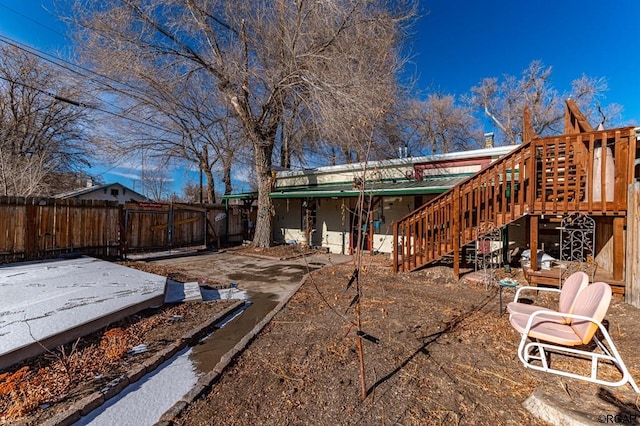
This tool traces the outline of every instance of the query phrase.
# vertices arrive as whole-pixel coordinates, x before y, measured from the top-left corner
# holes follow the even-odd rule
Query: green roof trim
[[[353,179],[347,180],[331,182],[315,183],[311,185],[307,184],[295,185],[284,185],[280,187],[276,186],[273,192],[295,190],[308,188],[312,188],[320,190],[324,190],[324,188],[330,188],[338,186],[347,186],[349,187],[353,185]],[[372,180],[367,180],[367,186],[379,186],[387,184],[401,184],[406,183],[410,184],[416,182],[412,176],[410,179],[397,177],[395,178],[387,178]],[[462,177],[466,178],[473,175],[475,173],[451,173],[449,174],[441,174],[424,176],[423,180],[458,178]]]
[[[385,196],[408,195],[437,194],[443,193],[468,177],[467,175],[458,175],[455,177],[439,178],[427,178],[421,181],[408,181],[396,182],[374,183],[369,182],[365,187],[365,193],[370,195]],[[315,198],[338,197],[357,197],[361,191],[350,184],[321,185],[289,187],[279,188],[271,192],[270,198],[276,199],[297,198]]]
[[[257,192],[252,192],[248,193],[244,193],[232,194],[224,195],[220,198],[223,200],[238,199],[253,199],[257,198]]]
[[[467,178],[469,174],[459,174],[454,176],[425,178],[421,181],[369,182],[365,185],[365,193],[369,195],[384,196],[439,194],[446,191]],[[356,197],[360,194],[360,190],[354,187],[352,183],[341,183],[339,184],[327,184],[277,188],[269,194],[271,199],[315,198],[344,197]],[[258,197],[256,192],[233,194],[221,196],[223,200],[238,199],[254,199]]]

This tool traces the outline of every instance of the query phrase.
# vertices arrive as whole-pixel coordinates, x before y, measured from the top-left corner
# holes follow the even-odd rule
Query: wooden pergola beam
[[[589,123],[586,118],[572,99],[567,99],[566,102],[565,121],[564,132],[565,135],[582,133],[587,132],[592,132],[595,130]]]
[[[532,139],[537,136],[534,132],[533,128],[530,114],[529,107],[525,106],[523,112],[523,128],[522,143],[527,143]]]

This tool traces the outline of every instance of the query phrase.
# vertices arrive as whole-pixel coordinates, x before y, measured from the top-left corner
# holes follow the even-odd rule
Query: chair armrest
[[[518,288],[515,294],[513,302],[517,302],[518,301],[521,291],[525,290],[529,290],[546,291],[556,293],[561,293],[561,289],[532,286],[525,286]]]

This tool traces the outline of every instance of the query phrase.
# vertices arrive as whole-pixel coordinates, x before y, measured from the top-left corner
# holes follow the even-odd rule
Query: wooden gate
[[[207,244],[207,208],[183,204],[141,203],[127,203],[125,207],[125,235],[123,247],[124,254],[136,252],[169,250],[174,248],[187,247],[205,248]]]

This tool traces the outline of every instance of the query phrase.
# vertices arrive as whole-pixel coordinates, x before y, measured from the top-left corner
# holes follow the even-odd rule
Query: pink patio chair
[[[511,316],[516,315],[521,315],[527,317],[535,312],[544,311],[553,311],[553,310],[535,305],[518,302],[521,292],[525,290],[532,290],[559,293],[558,309],[557,312],[564,313],[572,313],[577,295],[589,285],[589,277],[585,272],[579,271],[570,275],[565,281],[561,289],[530,286],[525,286],[518,289],[515,294],[514,301],[507,304],[507,309]],[[552,316],[546,319],[558,322],[565,323],[569,323],[571,318]]]
[[[524,315],[511,315],[510,324],[522,335],[518,350],[518,356],[524,367],[607,386],[622,386],[628,382],[637,394],[640,390],[634,381],[624,363],[602,321],[608,309],[611,299],[611,287],[607,284],[600,281],[589,286],[578,294],[574,304],[573,314],[550,311],[537,311],[528,316]],[[550,366],[547,351],[579,358],[591,360],[591,370],[589,375],[560,370]],[[623,376],[617,381],[606,380],[598,377],[598,367],[600,362],[609,362],[616,366]],[[587,344],[593,339],[602,353],[574,348]],[[569,323],[549,319],[552,317],[569,319]],[[598,330],[602,333],[604,343],[595,335]]]

